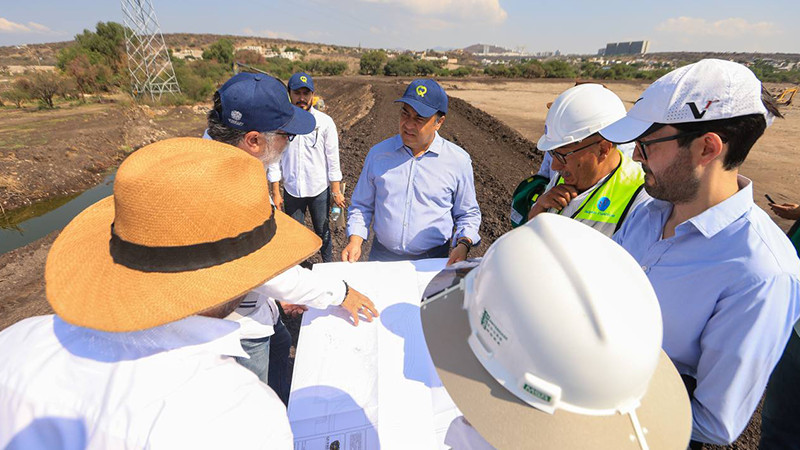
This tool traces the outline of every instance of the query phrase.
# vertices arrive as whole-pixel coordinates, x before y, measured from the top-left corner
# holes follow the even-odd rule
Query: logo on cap
[[[600,198],[598,202],[597,201],[597,206],[600,211],[604,211],[610,206],[611,200],[607,197],[603,196],[605,197]]]
[[[239,121],[242,117],[242,113],[236,110],[232,110],[231,113],[231,118],[234,120]]]
[[[424,97],[427,92],[427,88],[425,86],[421,85],[419,85],[418,87],[417,85],[416,91],[417,95],[421,97]]]
[[[695,102],[690,102],[686,103],[690,108],[693,115],[695,119],[702,119],[705,114],[708,110],[711,105],[720,101],[721,100],[709,100],[706,104],[702,111],[702,112],[698,109]]]
[[[308,78],[305,76],[301,76],[300,79],[303,83],[307,83],[308,82]]]

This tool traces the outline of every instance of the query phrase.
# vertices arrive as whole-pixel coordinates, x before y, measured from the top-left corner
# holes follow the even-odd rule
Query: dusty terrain
[[[0,204],[19,207],[34,201],[84,189],[100,180],[103,172],[116,166],[127,153],[153,140],[174,136],[199,135],[204,127],[203,108],[169,108],[153,110],[117,105],[91,105],[52,113],[4,111],[0,121],[0,175]],[[541,132],[548,102],[573,83],[569,81],[548,81],[526,82],[453,80],[444,83],[451,96],[450,111],[441,132],[444,137],[462,146],[472,157],[478,198],[483,214],[481,229],[482,243],[474,249],[472,256],[480,256],[496,238],[508,230],[509,197],[516,184],[539,166],[542,156],[534,151],[534,143]],[[364,157],[371,146],[397,132],[398,107],[392,101],[401,95],[408,80],[354,77],[317,80],[318,91],[325,96],[327,111],[340,127],[341,157],[344,179],[352,190],[360,172]],[[800,196],[795,186],[800,178],[800,165],[794,160],[799,153],[793,144],[800,130],[800,108],[794,106],[786,109],[787,119],[776,123],[756,147],[741,172],[755,180],[757,202],[764,207],[763,192],[769,192],[777,201],[797,201]],[[56,232],[24,247],[0,256],[0,329],[28,316],[50,312],[44,293],[43,273],[46,254],[56,236]],[[758,411],[750,427],[731,449],[755,449],[757,444],[760,415]],[[635,83],[610,83],[610,87],[630,106],[645,86]],[[345,246],[344,231],[333,231],[335,255]],[[299,321],[292,320],[288,324],[296,339]],[[364,255],[370,250],[367,242]]]

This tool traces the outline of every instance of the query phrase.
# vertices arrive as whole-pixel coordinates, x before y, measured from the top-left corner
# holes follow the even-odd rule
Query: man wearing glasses
[[[323,240],[320,252],[323,262],[332,262],[332,246],[328,215],[331,200],[341,208],[345,208],[345,198],[340,187],[342,176],[339,160],[339,143],[337,129],[331,117],[313,107],[314,87],[313,79],[306,73],[300,72],[292,75],[288,83],[288,91],[291,102],[298,107],[310,112],[316,120],[316,126],[311,133],[297,136],[289,145],[280,160],[270,165],[268,169],[268,178],[270,183],[274,202],[279,209],[283,207],[286,213],[299,222],[304,223],[306,209],[310,213],[315,233]],[[283,179],[283,194],[280,189],[280,180]]]
[[[613,92],[598,84],[582,84],[566,90],[551,105],[545,121],[545,133],[538,142],[537,148],[552,157],[551,167],[553,174],[545,192],[537,198],[528,215],[529,220],[544,212],[556,213],[570,217],[596,229],[610,237],[621,225],[631,210],[648,197],[642,188],[644,177],[641,167],[610,142],[598,134],[599,130],[625,116],[624,104]]]
[[[356,326],[360,315],[369,322],[378,314],[372,301],[339,279],[331,278],[298,266],[293,266],[246,295],[235,312],[225,318],[239,322],[242,347],[249,357],[236,357],[237,362],[254,373],[274,390],[284,403],[288,403],[289,389],[288,360],[292,337],[282,322],[275,300],[280,300],[286,313],[292,315],[299,314],[308,307],[325,308],[331,305],[338,305],[347,310]],[[304,135],[315,129],[316,121],[312,114],[291,104],[286,96],[286,89],[281,81],[265,74],[240,73],[229,79],[213,96],[214,105],[208,116],[208,128],[204,137],[234,146],[261,160],[266,166],[278,160],[290,141],[297,135]],[[214,212],[210,210],[209,215],[214,219]]]
[[[696,447],[702,442],[728,446],[742,432],[761,398],[768,379],[782,353],[800,313],[800,263],[788,239],[763,210],[754,204],[752,182],[737,172],[752,147],[778,113],[768,94],[762,98],[762,84],[748,68],[728,61],[704,60],[672,71],[651,85],[624,118],[599,132],[611,142],[636,142],[634,159],[641,162],[645,173],[645,188],[652,197],[634,211],[613,238],[637,259],[653,286],[660,302],[664,327],[663,347],[683,377],[692,400],[693,438]]]

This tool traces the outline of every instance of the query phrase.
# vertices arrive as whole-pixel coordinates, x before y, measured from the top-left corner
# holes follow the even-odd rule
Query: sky
[[[206,33],[293,39],[302,41],[372,48],[402,48],[416,50],[438,47],[461,48],[478,43],[535,52],[560,50],[564,54],[594,54],[608,42],[650,40],[650,52],[679,51],[759,52],[800,53],[800,13],[794,0],[760,2],[737,0],[625,0],[264,0],[194,1],[152,0],[163,32]],[[124,21],[120,4],[117,0],[73,0],[68,2],[52,0],[0,0],[0,46],[70,40],[84,29],[93,29],[98,21]]]

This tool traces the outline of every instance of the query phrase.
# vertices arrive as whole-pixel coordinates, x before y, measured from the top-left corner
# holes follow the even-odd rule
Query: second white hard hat
[[[461,295],[452,290],[423,304],[422,321],[429,350],[442,382],[465,417],[488,442],[497,448],[518,448],[535,442],[537,448],[656,449],[687,448],[691,429],[690,401],[679,375],[661,349],[662,325],[659,305],[648,279],[634,259],[621,246],[589,227],[560,215],[544,214],[499,238],[489,249],[480,265],[462,280]]]
[[[558,96],[549,109],[545,121],[545,132],[538,141],[537,148],[542,151],[549,151],[582,140],[626,115],[625,107],[619,97],[611,91],[599,84],[587,83],[572,87]]]

